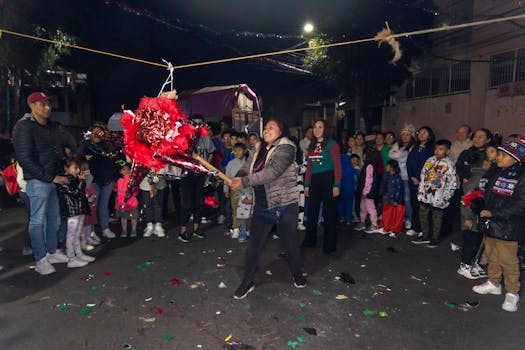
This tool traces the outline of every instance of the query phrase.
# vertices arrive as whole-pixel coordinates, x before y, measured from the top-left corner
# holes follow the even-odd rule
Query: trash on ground
[[[164,310],[158,307],[154,309],[153,312],[158,315],[159,315],[163,314]]]
[[[227,285],[223,282],[221,281],[219,285],[218,284],[218,288],[223,289],[227,288]]]
[[[226,266],[226,265],[228,261],[228,259],[224,257],[220,256],[216,259],[218,259],[217,266],[218,267],[222,267]]]
[[[356,284],[356,282],[355,280],[350,274],[346,272],[342,272],[339,276],[340,276],[341,280],[342,281],[349,284]]]
[[[223,340],[226,342],[230,341],[232,339],[233,335],[231,334],[230,334]]]
[[[150,267],[152,264],[153,263],[148,261],[146,262],[145,263],[136,265],[136,269],[140,271]]]
[[[273,273],[269,270],[267,270],[265,271],[266,275],[271,276],[272,274]]]
[[[299,306],[302,308],[305,308],[303,307],[307,304],[304,302],[299,302]]]
[[[379,314],[380,317],[385,318],[383,317],[387,317],[389,316],[387,312],[385,311],[380,311]]]
[[[314,328],[303,328],[304,331],[309,334],[315,336],[317,336],[317,330]]]
[[[288,341],[287,345],[290,347],[295,349],[297,347],[298,343],[299,342],[293,341]]]
[[[92,280],[94,277],[94,275],[93,274],[89,274],[89,275],[82,276],[80,279],[83,281],[87,282],[88,281]]]
[[[170,334],[165,334],[164,337],[165,342],[168,343],[173,339],[173,336]]]
[[[323,294],[321,291],[317,290],[313,290],[313,294],[317,296],[319,296]]]
[[[191,289],[195,289],[200,287],[204,287],[206,285],[202,282],[196,282],[190,285],[190,287]]]
[[[123,347],[125,349],[132,349],[132,345],[128,344],[124,344]]]
[[[180,280],[176,278],[172,278],[170,281],[170,284],[174,286],[179,286],[181,284]]]
[[[363,313],[365,316],[369,316],[377,314],[377,312],[373,310],[365,309],[363,312]]]
[[[304,336],[301,336],[297,337],[297,340],[301,343],[302,343],[306,342],[306,338]]]
[[[300,313],[296,315],[296,318],[301,320],[305,320],[305,318],[306,318],[304,314],[302,314]]]
[[[93,309],[93,307],[91,306],[87,306],[83,308],[80,311],[81,315],[87,315],[91,313]]]
[[[67,304],[64,303],[62,304],[57,305],[58,310],[61,311],[65,311],[67,308]]]
[[[105,276],[109,276],[113,273],[110,271],[104,271],[103,274]]]
[[[458,305],[457,304],[457,308],[462,311],[467,312],[471,311],[479,306],[479,301],[471,302],[472,301],[467,301],[463,303]]]
[[[335,297],[337,300],[344,300],[349,298],[345,295],[340,294]]]
[[[461,246],[458,245],[452,242],[450,242],[449,246],[452,252],[453,251],[457,251],[461,249]]]
[[[452,308],[456,308],[457,306],[457,304],[449,302],[450,301],[445,300],[443,303],[445,306],[452,309]]]
[[[154,298],[151,297],[149,297],[145,299],[145,302],[148,302],[152,300]]]
[[[232,341],[228,341],[223,345],[223,349],[226,350],[255,350],[255,347],[245,344]]]
[[[98,287],[97,286],[93,286],[89,289],[92,291],[94,291],[98,290]]]
[[[420,282],[424,281],[423,280],[413,275],[411,275],[409,276],[411,280],[415,280]]]

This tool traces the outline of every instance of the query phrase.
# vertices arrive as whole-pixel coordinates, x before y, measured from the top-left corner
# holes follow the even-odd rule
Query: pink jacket
[[[138,201],[135,193],[128,199],[124,206],[124,200],[129,181],[129,174],[123,178],[119,178],[117,182],[117,197],[115,203],[115,209],[118,210],[124,209],[125,210],[132,210],[138,208]]]
[[[374,169],[372,165],[370,163],[366,168],[366,174],[365,183],[363,191],[363,193],[365,196],[370,193],[374,179]]]

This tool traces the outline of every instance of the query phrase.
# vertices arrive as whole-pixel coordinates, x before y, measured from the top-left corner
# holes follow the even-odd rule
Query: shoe
[[[423,237],[423,232],[419,232],[417,235],[417,237]]]
[[[226,235],[224,236],[229,236],[231,235],[233,230],[231,229],[226,229],[224,234]]]
[[[76,258],[89,263],[89,262],[93,262],[97,259],[96,258],[88,255],[83,254],[81,255],[77,255]]]
[[[54,273],[56,271],[54,267],[52,265],[47,259],[47,257],[45,257],[36,262],[35,271],[40,274],[42,275],[46,275]]]
[[[226,219],[224,215],[223,216],[222,214],[218,216],[217,221],[218,224],[221,225],[225,223],[225,219]]]
[[[379,233],[382,235],[386,235],[390,233],[389,232],[380,227],[378,231],[376,232]]]
[[[483,278],[487,277],[487,274],[485,270],[477,263],[475,263],[472,268],[473,272],[477,275],[477,278]]]
[[[497,286],[492,283],[493,282],[487,281],[485,283],[478,285],[475,286],[471,289],[475,292],[479,294],[486,294],[501,295],[502,291],[501,290],[501,285]]]
[[[279,239],[279,235],[275,234],[273,234],[272,237],[272,239],[276,240]]]
[[[373,233],[381,233],[383,229],[376,225],[372,225],[367,229],[365,229],[365,232],[370,234]]]
[[[101,238],[99,236],[98,237],[94,231],[92,232],[91,233],[89,237],[90,238],[95,241],[99,244],[101,243]]]
[[[236,229],[233,229],[231,236],[232,239],[237,239],[239,238],[240,230],[238,228],[234,228]]]
[[[103,230],[102,236],[107,238],[110,239],[115,238],[116,236],[114,232],[113,232],[108,228]]]
[[[502,309],[509,312],[516,312],[518,308],[519,300],[519,295],[514,293],[507,292],[506,295],[504,303],[502,305]]]
[[[198,230],[197,230],[193,232],[193,235],[197,237],[198,238],[202,239],[206,237],[205,236],[203,232]]]
[[[407,237],[408,236],[415,236],[419,233],[415,231],[416,230],[410,229],[406,232]]]
[[[156,223],[154,227],[154,234],[158,237],[160,238],[165,237],[165,232],[163,228],[161,223]]]
[[[298,230],[301,231],[302,231],[306,230],[306,226],[303,224],[299,224],[298,226]]]
[[[213,222],[205,217],[202,217],[201,220],[201,224],[207,224]]]
[[[253,282],[245,282],[243,281],[239,287],[237,289],[234,294],[234,299],[241,300],[239,299],[244,299],[247,295],[255,289],[255,286]]]
[[[407,230],[410,230],[412,226],[411,224],[411,220],[407,220],[409,219],[405,220],[405,221],[404,225]]]
[[[293,283],[295,287],[301,289],[301,288],[305,288],[307,285],[307,279],[303,275],[299,275],[299,276],[294,277],[294,283]]]
[[[70,268],[84,267],[85,266],[89,263],[76,257],[73,258],[69,259],[68,264],[67,262],[67,267]]]
[[[243,232],[239,234],[239,240],[238,238],[239,243],[242,243],[246,241],[248,237],[246,233],[244,232]]]
[[[354,228],[355,231],[364,231],[366,228],[365,224],[363,223],[358,223]]]
[[[67,263],[69,261],[68,257],[59,250],[57,249],[54,254],[47,253],[46,258],[47,256],[47,261],[51,264],[63,263]]]
[[[135,231],[131,231],[130,236],[130,238],[136,238],[137,236],[137,232]]]
[[[147,224],[143,234],[143,237],[149,237],[153,234],[154,228],[153,223],[150,222],[148,223]]]
[[[388,233],[388,236],[391,238],[395,238],[397,236],[396,233],[391,231],[391,232]]]
[[[431,242],[429,238],[426,238],[422,236],[423,237],[419,237],[411,241],[412,243],[417,244],[429,244]]]
[[[85,240],[81,240],[81,249],[84,251],[91,251],[95,249],[95,246],[94,246],[90,244]]]
[[[91,245],[94,246],[99,245],[101,241],[100,242],[100,237],[99,239],[97,235],[93,236],[94,233],[91,233],[93,234],[88,237],[87,236],[86,243]],[[96,237],[98,238],[95,238]]]
[[[180,233],[178,237],[179,240],[185,243],[187,243],[191,241],[191,237],[188,232],[183,232],[185,233]]]
[[[126,238],[128,237],[128,233],[123,231],[122,231],[120,235],[120,238]]]
[[[472,271],[472,267],[469,265],[462,263],[461,262],[460,266],[457,271],[458,274],[468,279],[474,280],[475,279],[480,278],[478,277],[473,275],[471,271]]]
[[[33,254],[32,248],[27,246],[24,246],[22,251],[22,255],[25,256],[29,256]]]
[[[428,248],[434,248],[438,247],[438,241],[433,239],[431,239],[429,243],[427,245]]]

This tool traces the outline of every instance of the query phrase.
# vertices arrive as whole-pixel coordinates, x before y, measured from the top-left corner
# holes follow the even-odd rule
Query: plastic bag
[[[385,204],[383,208],[381,223],[381,227],[388,232],[402,233],[403,229],[404,219],[406,209],[404,205],[399,204],[395,206],[391,204]]]

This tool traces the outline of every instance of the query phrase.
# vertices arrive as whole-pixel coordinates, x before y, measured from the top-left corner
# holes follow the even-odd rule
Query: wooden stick
[[[206,160],[195,153],[193,153],[192,158],[198,161],[209,170],[215,173],[223,180],[229,185],[231,183],[231,179],[224,174],[224,173],[220,171]]]

